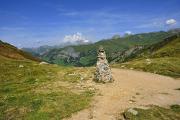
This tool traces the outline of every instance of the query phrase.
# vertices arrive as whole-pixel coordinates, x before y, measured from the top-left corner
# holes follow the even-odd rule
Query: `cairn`
[[[114,81],[113,80],[113,79],[110,68],[108,64],[108,61],[107,61],[105,52],[102,46],[100,46],[98,51],[97,54],[98,52],[97,61],[96,67],[95,78],[94,77],[95,81],[105,83]]]

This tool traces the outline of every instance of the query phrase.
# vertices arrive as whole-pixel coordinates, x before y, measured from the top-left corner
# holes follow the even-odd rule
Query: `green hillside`
[[[32,55],[17,48],[11,45],[0,40],[0,56],[8,57],[9,58],[21,60],[25,59],[29,59],[35,61],[41,61],[41,60],[37,58],[32,56]]]
[[[65,67],[43,63],[38,62],[39,60],[20,50],[9,44],[5,43],[1,41],[0,52],[0,120],[23,120],[21,119],[28,120],[37,120],[62,119],[65,117],[69,117],[73,113],[88,107],[92,96],[93,96],[93,91],[86,88],[81,88],[81,90],[75,88],[76,84],[77,84],[81,81],[90,79],[92,75],[92,68],[83,68]]]
[[[180,37],[176,35],[171,37],[170,37],[161,42],[150,46],[144,49],[138,54],[133,58],[130,59],[129,62],[127,62],[119,64],[114,64],[113,66],[115,67],[128,68],[141,70],[156,73],[166,75],[174,77],[180,77]]]
[[[100,41],[93,44],[86,45],[70,46],[63,48],[57,49],[59,48],[53,49],[51,50],[42,55],[41,58],[49,62],[58,64],[63,65],[86,66],[90,66],[95,64],[96,60],[96,51],[99,46],[102,45],[106,51],[108,61],[110,62],[117,58],[119,54],[123,51],[135,46],[139,45],[140,46],[148,46],[161,41],[168,36],[172,34],[168,32],[159,31],[161,32],[158,32],[144,33],[140,34],[132,35],[120,38],[109,39]]]

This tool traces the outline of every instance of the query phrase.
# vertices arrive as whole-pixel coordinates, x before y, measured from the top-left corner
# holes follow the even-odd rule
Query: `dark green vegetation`
[[[96,51],[100,45],[102,45],[106,51],[107,55],[107,58],[109,62],[113,62],[115,60],[120,56],[122,52],[136,46],[148,46],[161,41],[168,36],[172,34],[171,32],[164,32],[162,31],[160,32],[143,33],[141,34],[131,35],[119,38],[120,37],[114,37],[111,39],[104,40],[97,42],[93,44],[86,45],[70,46],[62,48],[60,48],[52,49],[48,51],[41,55],[40,56],[42,59],[47,61],[51,63],[55,63],[61,65],[65,65],[84,66],[90,66],[95,64],[96,62]]]
[[[1,46],[1,50],[0,59],[0,120],[22,119],[31,120],[42,120],[57,119],[61,119],[65,117],[71,116],[71,114],[84,108],[88,107],[90,100],[93,95],[93,91],[86,89],[80,92],[76,92],[76,88],[72,90],[73,86],[81,80],[88,80],[92,76],[91,74],[92,72],[90,68],[61,67],[56,65],[45,64],[40,64],[39,62],[28,59],[29,55],[8,44],[4,44],[3,42]],[[36,60],[32,57],[31,59]],[[65,85],[68,84],[68,87]]]
[[[169,76],[176,77],[180,77],[180,37],[179,37],[176,35],[173,36],[168,38],[163,40],[163,41],[144,48],[140,50],[135,54],[131,55],[127,61],[130,61],[128,62],[123,63],[119,64],[115,64],[111,66],[115,67],[128,68],[141,70],[155,73]]]
[[[152,107],[148,109],[132,108],[139,113],[136,114],[138,115],[134,115],[130,112],[128,110],[123,113],[124,118],[127,120],[179,120],[180,118],[180,105],[173,105],[168,109],[157,106],[150,106]]]

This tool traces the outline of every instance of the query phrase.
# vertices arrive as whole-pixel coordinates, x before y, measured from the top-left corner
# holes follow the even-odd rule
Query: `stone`
[[[124,68],[125,66],[126,65],[122,65],[121,68]]]
[[[23,68],[24,66],[23,65],[19,65],[19,68]]]
[[[106,83],[109,82],[113,82],[113,78],[111,73],[111,69],[110,68],[107,60],[106,57],[105,51],[102,46],[100,46],[98,51],[97,54],[98,52],[97,60],[96,69],[95,76],[94,80],[98,82]]]
[[[147,65],[151,64],[151,60],[150,59],[146,59],[146,61]]]
[[[49,64],[46,62],[40,62],[39,64],[41,65],[45,64]]]
[[[138,113],[138,111],[137,111],[132,108],[131,108],[127,111],[129,112],[133,114],[133,115],[137,115]]]

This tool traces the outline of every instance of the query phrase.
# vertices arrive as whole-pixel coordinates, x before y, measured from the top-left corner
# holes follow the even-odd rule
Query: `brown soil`
[[[180,88],[180,80],[176,80],[172,78],[155,74],[144,72],[130,70],[118,69],[112,69],[113,76],[115,80],[113,83],[103,84],[99,84],[92,81],[86,84],[87,85],[93,85],[94,88],[97,89],[97,93],[94,97],[90,107],[77,113],[73,114],[71,118],[65,119],[66,120],[116,120],[117,114],[122,112],[126,109],[132,107],[143,107],[147,105],[157,105],[161,106],[166,107],[169,105],[176,104],[180,104],[180,91],[174,89]]]

